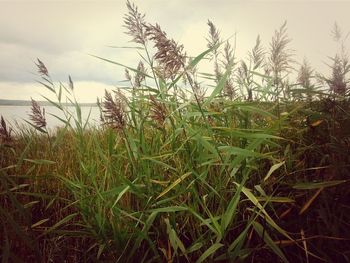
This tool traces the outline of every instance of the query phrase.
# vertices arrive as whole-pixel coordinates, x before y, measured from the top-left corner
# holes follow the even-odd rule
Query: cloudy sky
[[[126,12],[125,1],[119,0],[110,1],[104,0],[95,1],[69,0],[54,1],[14,0],[0,0],[0,99],[40,99],[40,94],[46,94],[46,90],[34,81],[38,80],[36,73],[35,61],[38,57],[45,63],[54,80],[66,82],[70,74],[75,84],[77,96],[81,102],[94,102],[97,96],[102,96],[105,89],[111,89],[119,85],[124,78],[124,69],[120,67],[100,61],[87,54],[92,54],[108,58],[130,66],[135,66],[139,58],[135,50],[111,48],[107,46],[121,46],[132,45],[128,36],[123,33],[123,16]],[[256,37],[260,33],[264,45],[268,47],[269,42],[275,30],[287,19],[288,25],[288,33],[292,40],[291,46],[295,51],[297,60],[301,61],[306,56],[314,68],[322,72],[327,73],[327,56],[333,56],[337,47],[332,38],[330,32],[336,21],[345,33],[350,31],[350,1],[319,1],[307,0],[301,1],[221,0],[136,0],[134,2],[142,13],[146,13],[146,20],[151,23],[158,22],[170,37],[183,44],[188,54],[195,55],[206,49],[207,22],[208,18],[219,28],[223,38],[229,37],[236,33],[238,56],[244,57],[249,49],[254,45]],[[350,39],[344,44],[350,50]]]

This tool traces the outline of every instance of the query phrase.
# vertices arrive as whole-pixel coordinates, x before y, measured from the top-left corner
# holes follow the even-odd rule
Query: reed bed
[[[125,75],[130,85],[106,94],[98,104],[101,110],[101,127],[92,127],[82,119],[80,106],[75,97],[73,79],[69,76],[67,84],[52,80],[49,71],[40,59],[37,64],[41,83],[56,96],[56,101],[48,100],[63,113],[62,126],[53,132],[48,130],[44,110],[33,99],[29,125],[16,132],[11,131],[2,117],[0,129],[0,210],[1,256],[2,262],[246,262],[348,262],[350,255],[349,180],[350,148],[349,67],[346,53],[343,48],[335,57],[332,74],[328,76],[316,75],[306,60],[301,66],[296,84],[288,80],[294,62],[289,46],[286,23],[277,31],[271,41],[269,49],[264,49],[259,36],[247,59],[239,61],[229,40],[223,40],[213,22],[209,21],[208,49],[193,57],[187,56],[182,45],[169,38],[160,26],[147,23],[145,17],[134,4],[128,1],[125,27],[132,40],[143,51],[141,61],[137,67],[126,67]],[[213,63],[214,74],[199,72],[199,64],[208,59]],[[96,56],[100,60],[124,67],[118,62]],[[75,106],[74,113],[65,106],[67,101]]]

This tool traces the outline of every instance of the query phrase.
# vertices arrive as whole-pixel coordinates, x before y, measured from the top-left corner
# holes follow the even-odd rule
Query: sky
[[[114,48],[108,46],[133,46],[123,27],[123,16],[127,12],[125,1],[119,0],[110,1],[104,0],[92,1],[74,0],[48,1],[21,0],[0,0],[0,99],[16,99],[27,100],[32,98],[40,100],[42,95],[48,95],[46,89],[36,82],[39,78],[35,64],[37,57],[45,63],[54,81],[67,83],[69,74],[74,80],[76,96],[80,102],[95,102],[97,97],[102,97],[105,89],[110,90],[124,84],[124,71],[122,67],[107,63],[90,56],[90,54],[107,58],[135,68],[140,58],[135,50]],[[259,33],[266,49],[275,31],[287,20],[288,34],[292,40],[290,47],[295,50],[295,60],[301,62],[305,56],[314,68],[327,75],[328,56],[335,55],[337,47],[330,33],[335,21],[345,34],[350,31],[350,1],[332,1],[296,0],[292,1],[232,0],[134,0],[141,12],[146,14],[146,22],[159,23],[168,36],[183,45],[187,53],[193,57],[206,49],[206,39],[208,32],[207,20],[210,19],[220,31],[222,38],[228,38],[236,34],[236,50],[238,58],[245,58],[248,51],[254,46],[256,37]],[[350,40],[345,41],[345,47],[350,51]]]

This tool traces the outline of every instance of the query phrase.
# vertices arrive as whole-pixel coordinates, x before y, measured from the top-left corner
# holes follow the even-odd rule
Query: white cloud
[[[138,55],[134,50],[122,49],[112,49],[105,47],[109,45],[122,46],[134,44],[128,42],[131,38],[124,34],[123,16],[126,12],[125,1],[27,1],[0,1],[0,98],[21,98],[26,99],[38,93],[36,85],[30,84],[37,78],[32,73],[36,71],[34,63],[36,58],[40,58],[47,66],[53,78],[58,81],[66,81],[69,73],[77,84],[81,83],[90,88],[88,97],[84,89],[77,88],[77,93],[85,100],[95,98],[100,90],[93,85],[97,83],[105,86],[114,85],[120,80],[124,79],[124,68],[100,61],[87,55],[88,53],[108,58],[132,67],[136,66],[139,59]],[[350,25],[350,18],[348,14],[350,2],[340,1],[319,2],[311,1],[250,1],[178,0],[174,1],[156,0],[138,1],[136,3],[141,13],[146,13],[146,20],[152,23],[158,22],[170,37],[183,44],[189,55],[197,55],[206,48],[205,38],[208,32],[207,19],[211,19],[220,30],[223,38],[231,36],[237,32],[237,52],[240,57],[244,57],[247,51],[253,47],[257,34],[261,35],[264,45],[267,47],[275,28],[279,27],[284,20],[288,21],[289,34],[293,40],[290,48],[296,49],[297,58],[300,62],[306,55],[314,67],[324,72],[328,69],[322,62],[335,53],[335,46],[330,37],[330,30],[335,20],[343,27]],[[203,70],[211,71],[212,67],[207,65]],[[5,86],[10,87],[11,91],[5,90]],[[350,37],[346,44],[349,48]],[[344,28],[345,34],[350,28]]]
[[[31,82],[32,83],[14,82],[0,82],[0,92],[1,96],[0,99],[28,100],[32,98],[39,101],[44,100],[44,96],[52,100],[57,101],[55,95],[50,91],[39,83]],[[110,91],[116,88],[115,86],[97,82],[82,81],[74,82],[74,92],[78,101],[83,103],[92,102],[96,102],[97,97],[103,98],[105,90]],[[67,82],[62,84],[67,85]],[[58,88],[58,85],[55,86]]]

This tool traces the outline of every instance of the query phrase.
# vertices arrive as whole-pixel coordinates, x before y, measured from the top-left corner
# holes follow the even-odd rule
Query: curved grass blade
[[[266,232],[261,224],[255,221],[253,222],[252,223],[253,227],[258,234],[265,242],[275,253],[277,255],[281,258],[283,262],[287,263],[289,262],[285,256],[282,251],[276,244],[272,239],[268,233]]]
[[[196,263],[200,263],[207,259],[208,257],[213,256],[218,249],[224,246],[224,245],[220,243],[216,243],[214,244],[207,249],[199,258],[196,262]]]

